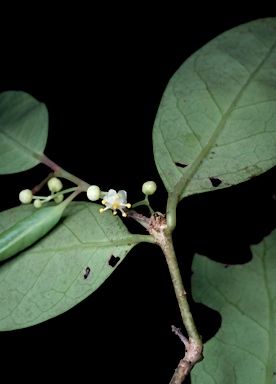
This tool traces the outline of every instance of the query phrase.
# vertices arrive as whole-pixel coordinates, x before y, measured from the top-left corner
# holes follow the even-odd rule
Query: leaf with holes
[[[276,270],[276,230],[275,230],[260,243],[251,247],[253,255],[252,260],[247,264],[230,266],[226,268],[222,265],[202,256],[196,255],[193,262],[192,290],[194,299],[220,312],[222,319],[221,327],[215,336],[206,343],[204,351],[205,359],[192,370],[192,384],[202,383],[207,384],[221,383],[226,384],[247,384],[276,383],[275,367],[276,357],[276,286],[275,282]]]
[[[46,145],[48,132],[48,112],[46,106],[38,101],[27,93],[19,91],[8,91],[0,94],[0,174],[10,174],[25,171],[35,166],[40,163],[37,155],[42,155]]]
[[[22,328],[34,325],[56,316],[68,310],[84,299],[98,288],[112,273],[136,244],[142,241],[151,241],[151,235],[131,235],[119,217],[113,216],[111,212],[99,213],[99,205],[91,203],[74,202],[66,209],[59,223],[49,234],[27,250],[21,253],[16,257],[7,261],[0,266],[0,330],[4,331]],[[16,222],[29,215],[34,208],[30,206],[21,206],[0,213],[0,221],[2,230],[6,230]]]
[[[154,156],[158,171],[168,192],[172,192],[177,188],[181,199],[186,196],[238,184],[264,172],[276,164],[276,17],[258,20],[239,26],[220,35],[197,51],[178,69],[169,82],[161,101],[154,125],[153,134],[153,142]]]

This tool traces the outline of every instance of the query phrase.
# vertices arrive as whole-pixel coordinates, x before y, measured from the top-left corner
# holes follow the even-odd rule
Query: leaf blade
[[[220,312],[222,316],[222,326],[214,337],[205,344],[205,359],[195,367],[192,373],[192,384],[201,382],[212,383],[222,382],[226,384],[254,383],[276,383],[276,378],[274,372],[276,353],[276,287],[275,283],[276,263],[275,255],[276,249],[276,232],[275,230],[258,245],[252,246],[253,259],[245,265],[236,265],[225,268],[220,264],[196,254],[193,264],[192,290],[195,300],[200,302]]]
[[[46,106],[38,101],[27,93],[20,91],[7,91],[0,94],[0,174],[10,174],[24,171],[29,169],[40,163],[37,154],[42,155],[46,145],[48,132],[48,114]]]
[[[168,192],[173,192],[177,187],[180,191],[180,199],[189,195],[227,187],[242,182],[271,168],[276,163],[276,86],[276,72],[274,63],[276,55],[276,19],[263,19],[245,24],[226,32],[210,42],[196,52],[178,69],[169,82],[160,104],[153,129],[153,144],[155,161],[159,173]],[[215,186],[213,180],[217,180]]]
[[[50,206],[37,210],[33,213],[25,218],[19,221],[14,225],[2,233],[0,235],[0,261],[3,261],[13,256],[33,244],[51,230],[59,221],[66,206],[61,204],[56,206]]]
[[[8,261],[0,267],[0,330],[4,331],[32,326],[56,316],[70,309],[97,289],[111,274],[123,260],[131,249],[141,241],[129,233],[119,217],[114,217],[111,212],[99,213],[99,206],[92,203],[74,203],[70,204],[59,224],[51,232],[32,247],[15,258]],[[13,221],[17,218],[17,210],[21,218],[28,214],[31,207],[24,206],[10,210],[9,216],[14,216]],[[114,266],[109,265],[113,254],[113,262],[118,263]],[[7,215],[7,211],[0,213],[1,218]],[[2,219],[2,224],[6,221]]]

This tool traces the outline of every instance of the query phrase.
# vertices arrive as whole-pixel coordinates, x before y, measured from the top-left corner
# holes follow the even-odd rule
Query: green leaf
[[[29,249],[12,259],[5,262],[0,268],[0,330],[11,330],[31,326],[56,316],[68,310],[84,299],[98,288],[117,267],[134,245],[151,237],[147,235],[134,235],[130,234],[119,217],[113,216],[111,212],[99,213],[99,205],[91,203],[76,202],[69,205],[59,223],[50,233]],[[0,213],[0,222],[2,226],[8,222],[9,226],[29,215],[32,208],[31,206],[21,206]]]
[[[0,94],[0,174],[10,174],[24,171],[29,169],[40,163],[37,155],[42,155],[46,145],[48,132],[48,112],[46,106],[38,101],[27,93],[19,91],[7,91]]]
[[[51,230],[59,221],[66,206],[63,203],[55,206],[50,206],[43,208],[37,210],[25,218],[19,221],[4,232],[0,234],[0,261],[8,259],[33,244]]]
[[[247,180],[253,176],[260,174],[274,166],[276,161],[276,18],[257,20],[237,27],[222,34],[198,50],[178,69],[169,82],[161,101],[154,125],[153,134],[153,146],[156,165],[168,193],[177,189],[180,200],[185,196],[231,186]]]
[[[226,268],[222,265],[202,256],[196,255],[192,267],[194,272],[192,280],[192,288],[194,299],[220,312],[222,319],[222,325],[215,337],[206,343],[204,351],[204,360],[195,366],[192,372],[192,383],[215,384],[219,383],[228,384],[268,384],[276,383],[275,367],[276,357],[276,286],[275,282],[276,270],[276,229],[258,245],[251,246],[253,258],[248,264],[230,266]]]

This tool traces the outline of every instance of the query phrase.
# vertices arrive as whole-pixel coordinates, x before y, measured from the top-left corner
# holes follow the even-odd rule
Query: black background
[[[53,11],[51,17],[47,13],[48,9],[38,11],[35,17],[8,17],[8,27],[2,36],[0,90],[23,90],[46,104],[49,112],[49,137],[45,154],[65,169],[92,184],[97,184],[103,189],[126,189],[131,203],[142,199],[141,187],[144,181],[155,180],[159,189],[151,200],[154,210],[165,211],[166,193],[153,161],[151,132],[157,108],[168,80],[187,57],[217,35],[242,23],[262,17],[276,16],[273,8],[262,4],[260,9],[229,15],[226,3],[221,10],[182,10],[184,5],[159,9],[153,13],[137,4],[121,10],[115,6],[111,10],[107,4],[100,9],[67,9],[61,12]],[[88,381],[92,383],[168,383],[179,360],[184,354],[183,344],[171,332],[171,324],[181,328],[181,320],[165,260],[160,250],[152,245],[142,244],[135,247],[113,275],[91,296],[65,314],[31,328],[0,334],[0,344],[3,355],[1,373],[31,381],[40,380],[40,376],[48,380],[68,380],[76,373],[78,381]],[[186,198],[179,206],[177,227],[173,236],[179,262],[198,328],[205,342],[216,333],[221,321],[220,315],[207,308],[192,302],[190,294],[191,261],[195,251],[225,263],[244,263],[251,259],[249,244],[257,243],[275,227],[276,202],[271,198],[276,191],[276,168],[263,175],[232,188]],[[49,172],[45,166],[40,166],[20,174],[1,176],[1,210],[18,205],[18,192],[37,184]],[[144,231],[134,224],[128,223],[130,231]]]

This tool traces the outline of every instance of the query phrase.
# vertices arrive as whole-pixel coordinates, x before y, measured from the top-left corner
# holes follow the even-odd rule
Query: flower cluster
[[[106,207],[99,209],[101,213],[111,208],[115,216],[117,214],[117,210],[121,211],[123,217],[127,217],[127,213],[123,210],[126,208],[130,209],[132,204],[127,203],[127,195],[126,191],[122,190],[116,192],[113,188],[106,192],[101,191],[97,185],[91,185],[87,190],[87,196],[89,200],[94,201],[98,200],[99,198],[103,198],[102,203]],[[147,205],[152,213],[153,211],[149,204],[148,196],[154,194],[157,188],[156,182],[152,181],[146,181],[142,187],[142,191],[145,195],[145,199],[134,204],[133,207],[141,205]]]
[[[22,190],[19,194],[19,199],[21,203],[25,204],[29,204],[34,200],[33,204],[35,208],[39,208],[41,207],[43,203],[50,201],[53,198],[56,203],[60,203],[63,201],[64,197],[63,192],[61,194],[57,193],[63,188],[62,182],[57,178],[55,177],[51,177],[53,178],[49,179],[47,184],[50,191],[51,191],[51,195],[47,197],[43,196],[37,196],[33,195],[32,191],[29,189]]]

